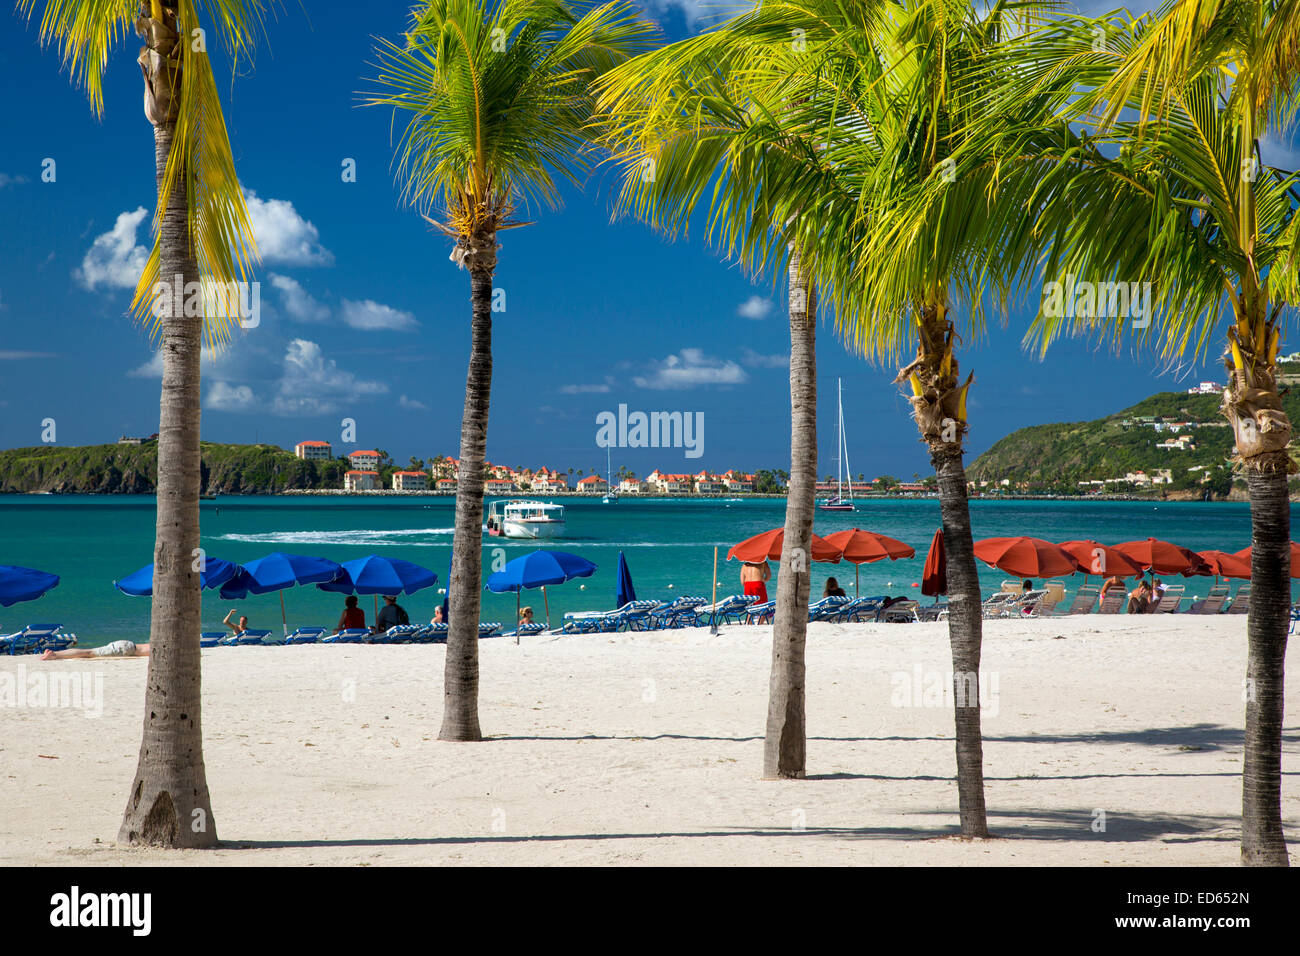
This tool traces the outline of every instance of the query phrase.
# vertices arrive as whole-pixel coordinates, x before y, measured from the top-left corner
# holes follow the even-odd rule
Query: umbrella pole
[[[378,607],[378,596],[376,593],[373,597],[374,603],[374,622],[377,627]]]
[[[546,588],[544,585],[541,590],[543,594],[544,600],[545,613],[547,622],[547,629],[550,630],[549,613],[549,603]]]
[[[285,635],[287,638],[287,619],[283,595],[283,590],[279,590],[279,596],[282,613],[282,627]]]
[[[718,632],[716,617],[716,610],[717,576],[718,548],[715,544],[714,553],[713,572],[712,595],[712,602],[714,609],[711,613],[711,634],[715,636]]]
[[[516,625],[515,629],[516,643],[518,645],[520,641],[519,635],[520,617],[520,591],[516,588]]]
[[[861,595],[859,587],[860,579],[860,565],[855,563],[855,598]]]

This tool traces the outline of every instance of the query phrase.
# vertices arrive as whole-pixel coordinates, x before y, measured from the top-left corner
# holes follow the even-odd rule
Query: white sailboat
[[[610,448],[607,444],[607,490],[605,495],[602,499],[602,503],[608,504],[618,502],[618,494],[612,484],[611,475],[610,452]]]
[[[837,379],[838,399],[838,434],[837,473],[837,494],[821,503],[820,510],[833,511],[855,511],[852,496],[852,478],[848,462],[846,434],[844,429],[842,399],[842,380]],[[845,498],[843,478],[846,470],[849,474],[848,494]]]

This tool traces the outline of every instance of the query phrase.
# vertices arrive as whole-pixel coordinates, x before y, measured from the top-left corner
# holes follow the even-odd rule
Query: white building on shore
[[[295,446],[294,453],[297,458],[305,460],[330,460],[332,456],[332,448],[330,442],[317,440],[301,441]]]
[[[405,470],[392,473],[392,489],[396,491],[423,491],[428,489],[428,475],[422,471],[415,471]]]
[[[346,472],[344,476],[344,491],[371,491],[376,490],[379,478],[378,471],[354,469]]]

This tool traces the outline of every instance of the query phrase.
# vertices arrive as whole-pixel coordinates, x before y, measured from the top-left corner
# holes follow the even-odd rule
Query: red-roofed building
[[[506,494],[511,494],[517,490],[513,481],[507,478],[490,478],[485,481],[484,488],[486,493],[499,495]]]
[[[379,477],[377,471],[367,470],[358,470],[354,469],[346,472],[344,476],[344,490],[351,491],[371,491],[377,488]]]
[[[534,474],[531,484],[531,490],[540,493],[548,493],[569,491],[568,478],[560,473],[542,467]]]
[[[457,480],[452,477],[445,477],[437,480],[435,487],[438,492],[455,492],[457,488]]]
[[[690,475],[661,473],[656,469],[646,479],[647,484],[660,493],[689,493],[692,489],[692,480]]]
[[[753,492],[753,486],[754,476],[750,474],[741,473],[733,469],[723,474],[722,478],[726,485],[728,491],[733,492]]]
[[[703,471],[694,476],[695,486],[696,492],[700,494],[719,494],[726,490],[726,486],[722,480],[706,471]]]
[[[423,471],[412,471],[406,470],[394,472],[392,476],[392,488],[396,491],[422,491],[428,489],[428,475]]]
[[[349,453],[348,458],[350,463],[354,469],[369,470],[377,469],[381,458],[380,452],[376,450],[359,450]]]
[[[605,479],[595,475],[590,475],[579,480],[577,484],[577,490],[582,493],[603,495],[607,493],[609,489],[608,484]]]
[[[312,440],[298,443],[295,447],[295,454],[299,459],[308,460],[329,460],[332,456],[331,443],[324,441]]]

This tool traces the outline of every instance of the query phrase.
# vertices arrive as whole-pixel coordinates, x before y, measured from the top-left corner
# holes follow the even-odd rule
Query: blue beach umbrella
[[[485,588],[497,593],[513,592],[563,583],[573,578],[591,576],[597,569],[597,565],[573,553],[544,550],[535,551],[507,563],[503,569],[489,576]],[[549,608],[547,604],[547,621],[549,629]]]
[[[323,558],[276,552],[245,564],[221,587],[220,596],[226,600],[236,600],[251,594],[259,595],[295,586],[332,581],[344,572],[342,566],[333,561]],[[282,622],[287,635],[287,618],[285,612],[283,594],[281,594]]]
[[[209,589],[222,586],[240,570],[240,566],[232,562],[214,558],[205,558],[204,568],[200,573],[201,589]],[[116,588],[126,594],[133,596],[151,596],[152,592],[154,565],[150,564],[113,583]]]
[[[57,575],[33,569],[13,566],[0,565],[0,606],[8,607],[18,603],[37,599],[59,584],[61,578]]]
[[[371,555],[366,557],[342,563],[342,573],[333,580],[316,584],[318,589],[335,593],[385,595],[411,594],[436,584],[438,579],[434,572],[410,562]]]
[[[620,551],[617,570],[617,580],[615,606],[620,608],[633,601],[637,600],[636,595],[624,553]]]

